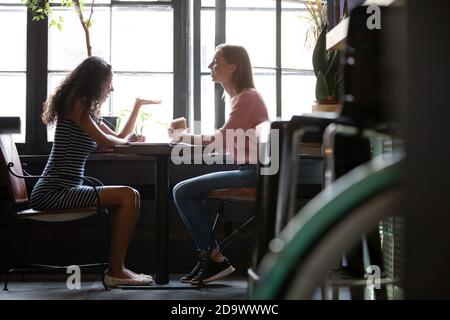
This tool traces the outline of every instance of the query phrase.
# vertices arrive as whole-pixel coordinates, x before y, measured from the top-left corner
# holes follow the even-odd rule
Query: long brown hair
[[[78,99],[84,108],[84,115],[88,114],[94,116],[98,116],[100,111],[100,105],[105,100],[109,93],[109,86],[107,89],[107,82],[109,77],[112,73],[112,67],[106,61],[98,57],[92,56],[86,59],[73,70],[58,87],[55,92],[44,104],[44,110],[42,116],[43,122],[48,125],[53,125],[58,119],[62,119],[74,106]]]
[[[255,88],[253,77],[252,67],[249,56],[246,49],[242,46],[227,44],[221,44],[216,47],[216,49],[221,51],[225,60],[229,64],[236,64],[236,69],[232,76],[231,80],[237,93],[250,88]]]

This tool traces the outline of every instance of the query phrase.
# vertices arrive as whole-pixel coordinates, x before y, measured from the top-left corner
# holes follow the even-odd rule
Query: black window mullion
[[[201,131],[201,127],[198,125],[201,121],[201,54],[201,0],[193,0],[193,105],[194,133],[198,133]]]
[[[328,26],[328,30],[331,30],[334,26],[335,17],[334,13],[335,4],[335,0],[327,0],[327,14]]]
[[[281,49],[281,25],[282,13],[281,0],[277,0],[276,3],[276,116],[281,118],[282,110],[281,111],[282,104],[282,72]]]
[[[28,9],[27,18],[27,56],[26,105],[26,147],[23,152],[37,154],[49,152],[49,145],[47,142],[47,129],[41,120],[41,116],[43,109],[43,103],[46,99],[47,95],[47,75],[48,39],[48,23],[47,19],[39,21],[32,21],[32,13]]]
[[[216,0],[215,5],[216,5],[215,16],[215,45],[217,45],[226,42],[226,0]],[[225,120],[225,104],[222,98],[223,94],[223,87],[219,84],[215,83],[215,128],[218,129],[224,124]]]
[[[174,118],[179,117],[188,117],[189,109],[189,56],[188,52],[189,44],[189,0],[183,1],[173,1],[174,13],[174,46],[173,50],[174,56],[174,101],[173,112]]]

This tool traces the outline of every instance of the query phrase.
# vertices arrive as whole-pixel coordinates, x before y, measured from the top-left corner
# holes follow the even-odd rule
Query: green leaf
[[[61,23],[57,23],[56,25],[59,31],[63,30],[62,29],[62,24]]]
[[[328,93],[328,88],[326,79],[324,75],[321,71],[319,71],[317,76],[316,89],[315,87],[316,100],[319,102],[327,99]]]
[[[325,73],[327,68],[326,64],[327,60],[326,55],[326,28],[327,27],[323,28],[318,38],[315,46],[313,52],[312,59],[314,72],[317,78],[317,76],[319,71],[320,71],[324,74]]]

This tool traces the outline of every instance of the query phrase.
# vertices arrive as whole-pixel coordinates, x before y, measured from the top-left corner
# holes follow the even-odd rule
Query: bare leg
[[[139,215],[140,203],[139,193],[131,187],[111,186],[107,186],[100,192],[100,202],[102,206],[115,208],[115,212],[111,228],[111,242],[109,264],[109,272],[111,276],[124,279],[137,277],[136,274],[125,268],[124,261],[127,249]]]
[[[135,206],[136,210],[135,219],[135,224],[136,226],[139,217],[140,211],[140,195],[138,191],[134,189],[133,189],[135,193]]]

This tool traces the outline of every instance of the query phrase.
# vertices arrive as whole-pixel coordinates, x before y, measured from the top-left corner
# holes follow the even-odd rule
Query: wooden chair
[[[5,182],[15,209],[14,218],[15,222],[32,220],[44,223],[60,223],[83,219],[98,214],[101,220],[100,226],[101,230],[100,235],[104,235],[103,239],[105,252],[104,256],[102,260],[106,261],[108,245],[107,234],[107,219],[108,211],[100,207],[98,193],[96,185],[103,185],[100,181],[92,177],[84,176],[83,181],[93,187],[97,195],[97,205],[93,207],[59,210],[38,211],[28,208],[28,196],[25,179],[36,179],[42,176],[37,176],[29,175],[22,167],[16,146],[12,139],[12,135],[9,133],[0,132],[0,175],[3,176]],[[39,273],[62,272],[66,274],[67,266],[58,266],[27,263],[25,256],[22,267],[13,267],[6,272],[4,290],[8,290],[8,280],[11,273]],[[90,264],[83,264],[79,265],[80,269],[87,272],[95,271],[103,273],[107,266],[107,262],[97,262]],[[12,241],[7,264],[11,268],[11,249],[16,241]],[[46,176],[47,179],[67,178],[67,175],[59,175],[57,176]],[[26,235],[25,243],[28,240]]]

